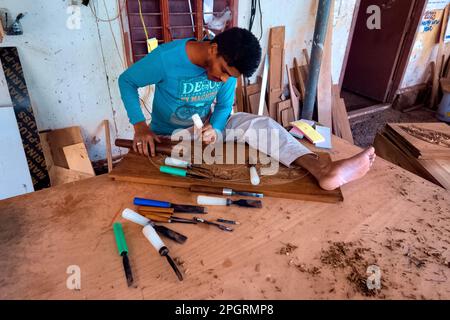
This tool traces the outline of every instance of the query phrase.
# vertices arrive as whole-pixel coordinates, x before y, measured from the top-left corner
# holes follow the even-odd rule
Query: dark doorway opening
[[[362,109],[378,106],[382,107],[393,102],[396,93],[403,77],[415,39],[415,35],[426,5],[427,0],[358,0],[354,14],[349,43],[344,61],[344,65],[340,81],[342,91],[341,93],[349,112],[356,112]],[[367,8],[374,5],[380,8],[381,29],[370,29],[367,23],[373,12]]]

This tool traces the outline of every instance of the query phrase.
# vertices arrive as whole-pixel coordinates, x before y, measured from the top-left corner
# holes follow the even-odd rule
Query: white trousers
[[[288,167],[297,159],[308,154],[316,155],[299,142],[287,131],[278,123],[271,118],[245,113],[236,113],[230,117],[226,125],[225,132],[223,133],[225,142],[234,140],[243,143],[247,143],[250,147],[266,154],[284,165]]]

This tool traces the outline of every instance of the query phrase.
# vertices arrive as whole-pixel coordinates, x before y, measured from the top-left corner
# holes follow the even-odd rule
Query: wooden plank
[[[199,41],[203,40],[203,0],[196,0],[196,37]]]
[[[47,132],[47,140],[51,151],[53,162],[55,165],[69,169],[68,163],[67,162],[63,151],[63,147],[80,143],[84,142],[83,141],[80,128],[79,126],[72,127],[54,130]]]
[[[345,104],[344,100],[340,97],[339,86],[335,84],[332,89],[333,96],[332,111],[332,126],[334,134],[346,140],[352,144],[354,144],[353,136],[352,133]]]
[[[257,93],[250,95],[248,101],[249,99],[249,113],[255,114],[258,115],[260,110],[260,101],[262,94],[258,92]],[[266,116],[270,115],[268,113],[267,105],[264,101],[263,108],[263,112],[262,116]]]
[[[450,135],[450,127],[444,123],[409,123],[395,124],[389,123],[386,128],[393,136],[397,140],[407,149],[410,150],[411,154],[415,157],[422,160],[432,160],[438,158],[450,158],[450,148],[448,147],[435,144],[424,141],[406,132],[402,127],[418,128],[420,129],[429,130],[441,133],[445,135]]]
[[[236,93],[236,112],[245,112],[244,96],[243,91],[243,77],[242,75],[238,78],[237,82]]]
[[[3,27],[3,24],[0,18],[0,43],[2,43],[4,38],[6,34]]]
[[[306,63],[307,66],[308,64],[308,67],[310,63],[310,59],[308,51],[305,49],[302,50],[302,51],[304,55]]]
[[[268,102],[269,114],[271,118],[276,119],[276,104],[281,101],[280,97],[282,93],[283,83],[283,57],[285,37],[285,26],[280,26],[278,27],[274,27],[270,29],[269,40],[269,59],[270,67],[269,71],[268,90],[269,99]]]
[[[317,93],[318,122],[323,125],[330,128],[332,127],[332,102],[333,98],[332,85],[332,73],[331,75],[332,67],[331,63],[332,55],[332,48],[334,5],[334,0],[332,0],[326,38],[324,45],[324,49],[319,77]]]
[[[428,173],[433,176],[433,177],[437,182],[437,184],[450,191],[450,159],[436,159],[432,160],[419,160],[419,162]]]
[[[438,181],[421,166],[417,159],[408,155],[400,148],[383,132],[378,133],[375,139],[374,143],[374,147],[378,156],[392,163],[401,167],[406,170],[419,176],[433,183],[438,184]]]
[[[109,122],[108,120],[104,120],[105,135],[106,151],[107,160],[108,166],[108,172],[111,172],[113,168],[112,150],[111,139],[109,124]]]
[[[252,113],[253,113],[250,105],[250,101],[249,97],[257,93],[260,93],[261,91],[261,84],[257,83],[253,84],[251,84],[246,86],[246,93],[245,97],[247,108],[247,112]],[[256,112],[255,114],[257,114]],[[258,100],[259,102],[259,99]]]
[[[67,161],[69,169],[88,174],[95,175],[95,173],[93,169],[92,164],[89,158],[87,150],[84,143],[80,143],[72,145],[63,147],[63,152]]]
[[[436,61],[436,68],[434,71],[433,75],[432,90],[429,107],[433,109],[436,107],[439,90],[439,83],[442,65],[443,52],[444,46],[444,40],[448,22],[449,12],[449,5],[447,5],[444,11],[443,17],[442,19],[440,32],[438,42],[438,49]]]
[[[160,7],[161,13],[161,21],[162,29],[163,39],[165,43],[170,42],[172,39],[170,28],[169,13],[169,4],[168,0],[159,0]]]
[[[51,182],[52,187],[58,186],[63,184],[76,182],[79,181],[89,179],[95,177],[95,175],[85,173],[57,166],[52,166],[49,171]]]
[[[369,250],[369,257],[362,260],[365,275],[367,258],[381,257],[382,279],[381,297],[391,300],[420,297],[429,300],[449,299],[449,283],[436,276],[436,281],[427,281],[429,275],[442,274],[442,279],[450,278],[450,270],[430,253],[424,264],[417,268],[402,248],[390,247],[391,239],[401,239],[419,249],[448,247],[446,233],[450,193],[382,159],[377,159],[371,172],[364,178],[345,187],[346,203],[337,205],[283,200],[267,197],[263,199],[263,208],[255,211],[236,207],[210,208],[209,219],[224,217],[242,222],[231,234],[211,227],[174,224],[167,226],[188,236],[188,240],[183,246],[164,239],[173,256],[184,260],[185,280],[180,284],[164,258],[159,256],[143,236],[142,227],[121,219],[120,214],[127,207],[134,209],[132,198],[138,196],[184,204],[195,204],[196,196],[184,189],[133,183],[117,183],[105,175],[0,202],[0,249],[3,255],[0,261],[0,299],[86,300],[105,299],[221,300],[336,299],[368,299],[349,279],[350,270],[323,264],[320,259],[334,242],[354,243],[353,249],[364,248],[359,253]],[[118,255],[112,227],[113,222],[122,222],[129,250],[136,288],[128,288],[123,271],[122,259]],[[337,160],[355,155],[360,149],[333,137],[333,159]],[[81,270],[81,290],[67,290],[66,280],[70,275],[65,273],[69,265],[78,265]],[[298,247],[291,256],[279,255],[280,249],[289,243]],[[322,273],[313,276],[294,267],[301,263],[309,269],[317,267]],[[418,251],[418,258],[422,258],[422,251]],[[301,282],[302,290],[295,284]],[[292,258],[294,265],[288,263]]]
[[[303,102],[306,94],[306,84],[301,71],[300,68],[300,67],[296,58],[294,58],[294,77],[296,81],[297,85],[298,90],[299,89],[300,94],[300,98]],[[292,72],[291,74],[291,80],[292,78]]]
[[[299,97],[294,90],[294,86],[289,69],[288,65],[286,65],[286,71],[288,78],[288,85],[291,98],[292,109],[293,115],[293,121],[294,121],[298,120],[300,116],[300,112]]]
[[[244,177],[241,182],[226,181],[215,179],[213,184],[218,187],[231,188],[237,190],[247,190],[253,192],[264,193],[266,196],[300,200],[336,203],[343,200],[342,192],[339,190],[329,192],[321,189],[313,177],[308,175],[299,179],[286,180],[286,182],[272,183],[282,176],[289,175],[289,169],[281,166],[278,175],[267,177],[263,177],[261,185],[257,186],[252,186],[249,180]],[[188,188],[192,185],[211,185],[211,181],[188,178],[183,178],[172,176],[159,172],[158,167],[150,164],[147,158],[138,155],[134,153],[129,153],[114,169],[108,176],[118,181],[123,181],[150,184],[150,185],[169,186],[184,188]],[[245,164],[240,166],[234,165],[232,170],[239,170],[244,167],[245,175],[249,175]],[[215,166],[215,171],[220,167]],[[159,160],[153,160],[158,163]]]
[[[294,118],[294,112],[292,106],[291,99],[290,99],[277,103],[277,120],[282,126],[286,128],[289,127],[291,122],[295,121]]]

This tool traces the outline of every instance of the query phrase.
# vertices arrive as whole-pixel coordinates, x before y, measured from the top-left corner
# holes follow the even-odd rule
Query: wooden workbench
[[[180,284],[164,259],[159,257],[141,233],[141,227],[127,222],[123,223],[137,287],[127,288],[121,259],[118,255],[112,229],[113,221],[122,221],[120,214],[125,207],[132,207],[132,198],[136,196],[168,200],[177,203],[194,203],[196,197],[181,189],[112,181],[108,176],[101,176],[6,200],[0,202],[0,299],[239,299],[366,298],[355,284],[351,265],[341,261],[332,262],[326,252],[334,242],[344,242],[348,247],[347,255],[368,257],[364,262],[375,264],[382,270],[382,289],[374,298],[427,299],[450,298],[450,196],[448,192],[379,158],[372,171],[362,180],[343,187],[345,203],[330,204],[266,198],[262,210],[251,210],[222,208],[210,209],[209,218],[225,217],[238,220],[242,223],[232,234],[202,225],[170,225],[190,237],[185,245],[179,245],[167,240],[173,256],[184,260],[185,281]],[[78,265],[81,270],[81,291],[68,290],[66,268],[71,265]],[[359,149],[335,138],[332,157],[336,160],[355,154]],[[282,250],[289,244],[299,247],[288,255]]]

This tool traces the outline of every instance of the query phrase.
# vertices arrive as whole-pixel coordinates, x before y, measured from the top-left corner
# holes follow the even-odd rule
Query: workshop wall
[[[410,58],[400,89],[404,89],[425,83],[430,76],[430,63],[436,60],[438,45],[437,41],[439,36],[443,15],[443,10],[450,1],[448,0],[429,0],[424,14],[418,28],[412,52]]]
[[[72,12],[69,8],[71,1],[2,0],[0,7],[8,9],[13,18],[20,12],[28,12],[21,22],[25,33],[20,36],[7,36],[1,46],[16,46],[18,49],[37,122],[40,131],[71,126],[80,125],[91,160],[105,159],[106,150],[102,120],[110,119],[112,139],[119,135],[123,137],[132,136],[132,131],[121,103],[117,87],[117,78],[123,69],[110,29],[109,23],[96,21],[90,9],[84,6],[80,7],[79,29],[70,29],[67,25],[76,27],[76,23],[71,25]],[[119,20],[117,19],[110,24],[116,36],[119,52],[123,52]],[[98,8],[97,15],[103,19],[107,17],[102,0],[92,1]],[[116,1],[107,1],[110,19],[117,15]]]
[[[71,21],[71,0],[45,2],[29,0],[2,0],[0,8],[7,8],[13,18],[20,12],[28,12],[22,22],[25,33],[21,36],[8,36],[0,46],[14,46],[18,47],[39,130],[53,129],[77,125],[81,127],[91,160],[104,159],[106,153],[102,120],[109,119],[113,141],[117,136],[124,138],[131,138],[133,133],[121,101],[117,85],[117,78],[123,70],[123,46],[119,19],[109,22],[97,21],[90,9],[84,6],[80,7],[80,28],[71,30],[66,24]],[[262,40],[263,52],[267,51],[268,31],[271,26],[286,25],[286,63],[291,67],[294,56],[300,57],[301,49],[306,48],[310,50],[314,29],[317,0],[284,0],[281,5],[279,1],[261,1],[263,16],[263,31]],[[333,45],[333,77],[335,84],[339,78],[356,0],[336,0]],[[107,3],[109,19],[115,18],[117,14],[117,1],[91,0],[97,9],[97,16],[105,20],[109,20],[104,4]],[[250,1],[239,1],[239,26],[248,28]],[[253,32],[259,37],[260,31],[258,15],[255,20]],[[151,106],[152,95],[151,90],[146,104]],[[113,155],[119,154],[119,148],[113,148]],[[149,112],[144,112],[149,120]],[[116,43],[112,35],[113,31]]]
[[[269,29],[276,26],[285,25],[286,29],[285,38],[285,63],[292,67],[294,57],[300,58],[302,55],[301,51],[305,48],[310,52],[313,38],[318,0],[286,0],[282,1],[261,1],[261,8],[263,19],[263,32],[261,42],[264,55],[267,51],[267,47],[269,35]],[[334,83],[338,83],[341,71],[346,49],[355,6],[357,0],[335,0],[333,36],[332,75]],[[248,28],[250,16],[250,5],[249,1],[239,1],[239,26]],[[258,38],[261,36],[261,31],[258,10],[253,26],[252,30]],[[262,69],[262,63],[257,73],[261,75]]]

